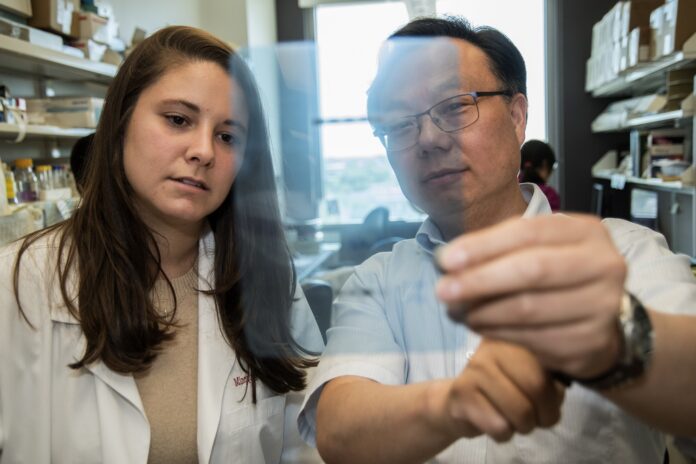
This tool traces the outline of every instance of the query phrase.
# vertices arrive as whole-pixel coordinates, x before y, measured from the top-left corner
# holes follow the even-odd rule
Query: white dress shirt
[[[334,378],[348,375],[365,377],[389,385],[411,384],[434,379],[455,377],[464,369],[480,341],[478,336],[448,318],[445,306],[435,296],[434,289],[438,274],[433,264],[433,249],[443,242],[439,230],[430,220],[426,220],[415,238],[397,243],[392,252],[375,255],[360,266],[344,287],[334,308],[332,327],[328,332],[328,342],[298,421],[301,436],[311,444],[316,442],[316,404],[324,384]],[[631,417],[594,391],[574,384],[566,393],[560,422],[551,429],[539,429],[528,435],[515,435],[511,441],[501,445],[486,436],[459,440],[438,455],[432,462],[465,463],[662,463],[666,441],[661,433]],[[609,219],[603,222],[610,232],[616,245],[628,263],[627,289],[648,305],[664,311],[696,312],[696,284],[691,273],[689,259],[670,252],[663,237],[653,231],[626,221]],[[547,200],[534,184],[523,184],[521,188],[528,205],[524,217],[551,213]]]

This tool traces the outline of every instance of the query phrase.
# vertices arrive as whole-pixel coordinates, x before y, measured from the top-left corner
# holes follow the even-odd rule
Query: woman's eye
[[[178,115],[166,115],[166,117],[171,124],[178,127],[183,126],[187,123],[187,121],[185,117]]]
[[[238,137],[233,134],[229,133],[223,133],[219,135],[219,136],[223,143],[224,143],[231,146],[238,145],[240,141]]]

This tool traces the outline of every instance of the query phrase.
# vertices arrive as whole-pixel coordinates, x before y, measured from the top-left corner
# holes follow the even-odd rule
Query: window
[[[465,16],[473,25],[485,25],[494,27],[507,35],[520,51],[526,63],[529,107],[529,116],[526,135],[528,139],[546,140],[546,98],[545,17],[544,0],[490,0],[486,2],[475,0],[437,0],[437,14],[448,14]]]
[[[422,220],[422,215],[411,207],[401,192],[386,157],[384,149],[366,121],[366,92],[377,70],[377,56],[380,45],[389,34],[408,21],[406,6],[400,2],[319,6],[316,12],[316,37],[318,46],[320,113],[324,123],[321,130],[322,150],[324,170],[324,207],[321,212],[326,222],[360,223],[375,206],[386,206],[390,211],[390,220]]]
[[[412,207],[402,195],[383,148],[366,121],[366,92],[376,72],[378,51],[385,38],[409,20],[404,2],[363,3],[323,5],[316,8],[316,38],[318,46],[319,97],[320,103],[324,193],[322,216],[325,222],[358,223],[376,206],[387,206],[392,220],[420,221],[424,216]],[[489,25],[497,28],[507,35],[519,48],[526,61],[528,73],[529,118],[527,132],[528,138],[546,139],[545,90],[544,0],[491,0],[487,2],[472,0],[438,0],[437,5],[438,14],[447,13],[465,16],[475,25]]]

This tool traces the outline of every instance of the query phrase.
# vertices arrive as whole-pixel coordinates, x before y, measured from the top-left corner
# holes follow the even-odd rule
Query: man
[[[315,439],[322,457],[331,462],[421,462],[436,456],[437,462],[662,462],[665,447],[662,435],[627,415],[593,389],[574,385],[564,393],[559,379],[602,380],[621,353],[620,338],[615,335],[619,303],[623,298],[624,260],[601,250],[597,266],[614,285],[598,284],[603,300],[617,306],[599,317],[573,340],[594,335],[593,329],[601,329],[589,351],[606,353],[591,363],[545,363],[550,357],[505,341],[519,342],[495,326],[484,339],[448,317],[448,310],[433,294],[439,276],[432,259],[436,248],[462,234],[476,233],[512,218],[540,216],[552,212],[538,187],[517,184],[521,145],[525,137],[527,105],[524,61],[512,43],[495,29],[471,29],[466,22],[452,18],[415,20],[392,36],[384,52],[377,77],[369,93],[368,114],[406,196],[429,215],[415,239],[398,243],[391,254],[380,254],[363,263],[345,285],[328,334],[328,344],[299,419],[300,432],[311,442]],[[695,309],[696,287],[686,280],[688,262],[671,254],[656,235],[627,223],[608,224],[631,268],[641,269],[642,277],[627,280],[627,288],[654,307]],[[441,262],[451,274],[438,285],[439,296],[450,304],[450,313],[467,322],[496,292],[490,284],[482,296],[461,289],[469,245],[458,243],[441,253]],[[396,37],[440,37],[428,44],[410,42],[398,51]],[[676,278],[682,279],[679,298],[666,299],[664,290]],[[559,250],[565,273],[579,273]],[[632,251],[633,239],[650,248],[643,254]],[[475,276],[465,285],[476,287],[480,283]],[[560,350],[566,340],[555,338]],[[650,267],[659,260],[660,271]]]

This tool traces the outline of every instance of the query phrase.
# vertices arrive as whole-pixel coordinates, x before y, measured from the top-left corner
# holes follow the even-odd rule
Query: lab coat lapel
[[[86,366],[86,369],[112,389],[131,403],[134,407],[138,409],[145,419],[145,415],[143,405],[134,379],[131,374],[120,374],[115,372],[110,369],[100,360]],[[53,297],[50,301],[50,313],[53,324],[64,324],[70,327],[74,330],[74,337],[69,337],[75,341],[68,346],[63,346],[63,349],[72,350],[72,358],[75,362],[81,359],[84,355],[86,348],[86,339],[77,319],[71,315],[65,306],[60,295],[56,285],[53,285],[54,293]],[[76,288],[77,283],[73,277],[69,282],[69,288]]]
[[[214,298],[199,292],[198,393],[198,447],[199,463],[205,464],[209,462],[219,425],[225,392],[225,388],[236,361],[234,352],[224,338],[219,326]],[[208,231],[200,242],[199,253],[199,289],[208,290],[214,282],[214,238],[212,232]]]
[[[108,368],[100,359],[84,368],[96,378],[96,403],[100,425],[99,434],[102,438],[102,453],[106,463],[118,463],[122,462],[145,463],[148,455],[150,439],[150,431],[136,383],[131,374],[120,374]],[[61,344],[60,350],[67,354],[67,359],[78,361],[84,354],[86,346],[86,339],[77,320],[65,311],[53,307],[51,313],[52,323],[64,325],[63,332],[68,335],[55,342]]]

